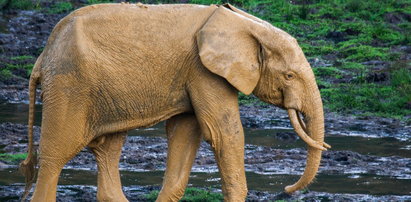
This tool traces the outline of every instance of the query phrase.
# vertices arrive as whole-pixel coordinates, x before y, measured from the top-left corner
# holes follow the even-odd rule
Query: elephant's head
[[[201,61],[210,71],[225,78],[228,82],[240,91],[247,95],[252,93],[264,101],[286,109],[289,115],[290,120],[296,132],[309,146],[308,151],[307,164],[303,175],[298,182],[285,188],[286,192],[291,193],[308,185],[315,177],[320,163],[322,150],[330,146],[324,143],[324,128],[323,105],[313,72],[296,40],[285,32],[273,26],[230,5],[223,5],[217,9],[198,33],[197,40]],[[300,117],[300,113],[304,115],[304,122]]]

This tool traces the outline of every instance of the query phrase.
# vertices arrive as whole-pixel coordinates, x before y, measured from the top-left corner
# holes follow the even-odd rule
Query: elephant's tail
[[[33,68],[30,78],[29,83],[29,105],[28,128],[28,153],[26,159],[22,162],[20,164],[19,170],[24,174],[25,178],[25,190],[22,199],[23,202],[28,195],[34,182],[37,172],[36,168],[37,162],[37,156],[34,147],[33,133],[34,117],[35,110],[36,94],[36,87],[40,80],[40,70],[41,56],[40,56]]]

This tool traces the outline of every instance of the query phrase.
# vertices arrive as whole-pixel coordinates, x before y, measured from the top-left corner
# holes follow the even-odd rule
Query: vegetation
[[[11,9],[27,10],[34,9],[38,9],[40,6],[40,0],[0,0],[0,9],[4,8]]]
[[[33,62],[36,59],[32,56],[28,55],[22,55],[20,56],[11,57],[9,62],[5,63],[4,63],[0,61],[0,67],[4,66],[3,67],[0,71],[0,79],[8,79],[14,76],[13,72],[17,71],[19,72],[23,71],[27,72],[23,75],[18,75],[23,77],[28,78],[31,73],[32,69],[34,65]]]
[[[73,10],[74,7],[73,6],[71,2],[57,2],[57,3],[52,5],[50,9],[49,8],[48,13],[55,14],[63,13]]]
[[[3,153],[1,154],[0,155],[0,161],[4,161],[8,163],[16,164],[23,160],[27,157],[27,153],[10,154],[8,153]]]
[[[190,188],[186,188],[183,198],[179,201],[184,202],[218,202],[223,201],[223,197],[221,193],[215,193],[208,189]],[[147,202],[148,201],[154,201],[156,200],[159,193],[159,191],[152,191],[152,192],[146,195]]]
[[[410,61],[403,61],[410,57],[406,50],[411,49],[411,2],[407,0],[391,0],[369,1],[347,0],[299,0],[295,1],[275,0],[138,0],[132,0],[128,2],[157,3],[179,3],[216,4],[229,3],[267,21],[293,35],[298,41],[307,57],[312,65],[325,105],[328,110],[344,113],[367,114],[399,118],[410,117],[411,103],[411,82]],[[25,69],[29,74],[34,59],[12,58],[10,63],[0,65],[6,67],[0,70],[0,78],[8,78],[12,76],[16,69]],[[0,8],[13,9],[40,9],[40,0],[0,0]],[[81,5],[73,1],[57,0],[48,8],[41,8],[48,13],[66,13]],[[255,97],[251,97],[240,94],[239,98],[240,104],[262,104]],[[87,0],[85,4],[91,4],[113,2],[118,2],[122,0]],[[373,75],[382,75],[382,79],[373,79]],[[372,61],[382,62],[382,65],[373,64]]]

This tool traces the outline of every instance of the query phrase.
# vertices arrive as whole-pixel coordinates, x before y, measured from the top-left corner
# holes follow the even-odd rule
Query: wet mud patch
[[[319,172],[325,174],[365,174],[365,173],[391,177],[401,179],[411,179],[411,159],[396,156],[382,157],[371,155],[366,155],[351,151],[324,151]],[[284,149],[279,149],[272,147],[251,145],[247,144],[245,147],[245,165],[246,171],[262,174],[284,174],[301,175],[304,170],[307,154],[306,149],[302,148]],[[124,144],[120,161],[120,169],[127,171],[147,171],[164,170],[167,156],[167,142],[165,138],[155,137],[129,136]],[[13,154],[26,152],[27,144],[27,126],[22,124],[2,123],[0,126],[0,138],[4,140],[0,144],[3,153],[9,153]],[[213,152],[207,143],[202,142],[193,166],[193,172],[216,172],[218,171]],[[90,170],[97,170],[95,159],[91,152],[86,147],[64,167],[67,169]],[[39,135],[40,131],[39,127],[35,127],[35,144],[38,145]],[[1,162],[4,164],[11,164],[8,162]]]
[[[283,193],[273,193],[250,190],[246,201],[275,201],[279,200],[290,201],[407,201],[411,200],[411,196],[401,196],[395,195],[377,196],[365,194],[339,194],[309,191],[308,190],[291,195]],[[59,185],[57,192],[57,202],[74,202],[78,201],[87,202],[92,202],[96,201],[96,195],[97,189],[95,186],[83,185]],[[129,201],[147,202],[152,200],[147,200],[146,195],[154,191],[160,190],[160,186],[128,186],[123,187],[123,191]],[[21,185],[15,185],[11,186],[0,186],[0,199],[4,201],[17,202],[22,194],[24,187]],[[220,193],[222,192],[218,189],[214,189],[213,192]]]

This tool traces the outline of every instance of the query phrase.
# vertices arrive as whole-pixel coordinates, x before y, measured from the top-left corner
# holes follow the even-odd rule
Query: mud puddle
[[[411,194],[411,180],[398,180],[388,177],[365,174],[363,175],[318,175],[317,182],[310,185],[310,191],[334,193],[345,193],[358,194],[365,193],[373,195],[407,195]],[[300,177],[297,175],[263,175],[250,172],[246,172],[248,187],[250,190],[276,192],[282,192],[285,186],[293,183]],[[163,171],[137,172],[121,171],[122,186],[133,186],[131,185],[146,186],[150,185],[161,186],[162,180],[164,173]],[[65,169],[60,176],[59,185],[97,185],[97,173],[93,171],[75,170],[69,170]],[[218,173],[202,173],[192,172],[190,176],[189,186],[194,187],[208,187],[221,189],[221,185],[220,178]],[[0,186],[13,185],[20,183],[25,179],[14,169],[6,169],[0,171],[0,176],[7,176],[9,177],[0,179]]]
[[[411,141],[408,137],[408,134],[398,134],[398,136],[404,136],[408,138],[401,139],[394,137],[374,137],[369,134],[358,135],[354,136],[355,131],[350,132],[352,133],[339,134],[335,131],[328,131],[326,134],[326,142],[332,145],[332,151],[340,151],[347,150],[356,152],[367,155],[388,156],[392,156],[394,155],[409,158],[411,158]],[[258,145],[283,149],[302,148],[306,146],[306,144],[298,138],[290,127],[284,126],[280,126],[276,127],[271,127],[271,129],[251,128],[245,128],[246,144]],[[14,123],[27,124],[28,108],[28,104],[0,104],[0,123],[5,122],[10,122]],[[150,128],[133,130],[128,132],[129,136],[162,137],[165,137],[164,122]],[[41,105],[36,105],[35,121],[35,125],[41,125]],[[356,127],[352,126],[350,127],[354,129]],[[348,129],[351,125],[347,125]]]

